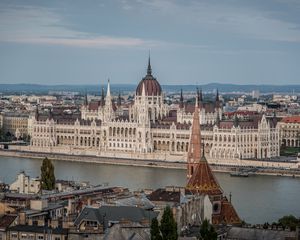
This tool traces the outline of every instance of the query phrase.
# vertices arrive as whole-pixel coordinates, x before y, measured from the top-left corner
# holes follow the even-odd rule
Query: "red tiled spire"
[[[222,195],[223,192],[215,177],[212,172],[210,167],[206,159],[203,151],[202,158],[201,155],[201,133],[199,115],[198,103],[198,99],[196,99],[195,112],[194,112],[190,142],[190,145],[188,153],[188,160],[187,158],[188,166],[188,175],[187,173],[188,180],[187,189],[200,194],[207,194],[210,196],[218,195]]]

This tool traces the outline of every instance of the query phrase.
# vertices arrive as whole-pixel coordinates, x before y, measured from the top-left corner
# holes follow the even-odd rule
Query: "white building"
[[[26,175],[24,171],[21,171],[17,176],[15,182],[13,182],[10,186],[10,191],[13,191],[18,193],[31,194],[35,194],[39,192],[40,188],[40,179],[36,178],[31,178],[27,175]]]
[[[169,105],[164,103],[164,94],[158,81],[153,76],[149,58],[147,73],[137,86],[134,100],[129,107],[124,107],[119,96],[116,104],[111,94],[109,81],[106,96],[102,93],[101,100],[93,101],[88,101],[87,97],[81,109],[81,117],[63,114],[55,115],[50,111],[48,115],[42,115],[37,111],[35,115],[30,118],[28,126],[31,134],[31,151],[58,152],[73,154],[94,154],[100,156],[115,156],[132,158],[136,157],[148,159],[168,159],[172,160],[176,159],[184,161],[189,145],[191,120],[194,112],[194,104],[184,103],[183,96],[181,92],[180,105],[177,110],[171,109]],[[260,159],[270,158],[274,156],[279,156],[278,129],[270,125],[264,116],[256,119],[257,123],[248,126],[246,122],[255,120],[244,119],[235,127],[233,118],[223,121],[223,111],[218,92],[214,103],[204,103],[202,99],[202,92],[198,91],[199,112],[200,122],[207,152],[211,152],[208,156],[221,158],[225,161],[228,156],[232,159],[254,157]],[[223,151],[218,151],[217,147],[222,147]],[[237,142],[232,142],[233,135]],[[227,141],[230,135],[230,143]]]

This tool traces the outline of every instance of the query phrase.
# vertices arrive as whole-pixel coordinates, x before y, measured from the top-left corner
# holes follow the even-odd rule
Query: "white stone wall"
[[[32,179],[23,172],[22,171],[19,175],[18,173],[16,180],[10,186],[10,190],[13,191],[20,193],[30,194],[34,194],[39,192],[40,188],[40,181],[36,179]]]

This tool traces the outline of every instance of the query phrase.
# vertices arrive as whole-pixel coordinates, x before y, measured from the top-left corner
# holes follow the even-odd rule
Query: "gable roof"
[[[0,218],[0,230],[4,230],[10,226],[15,220],[18,217],[15,215],[5,215],[1,217]]]
[[[287,123],[300,123],[300,116],[291,116],[289,117],[284,117],[282,120],[282,122]]]
[[[85,220],[92,221],[96,221],[100,224],[105,224],[107,227],[109,222],[118,222],[122,220],[127,220],[133,222],[139,222],[145,219],[149,219],[150,221],[154,218],[157,217],[158,213],[151,211],[147,211],[143,209],[138,207],[126,206],[102,206],[99,208],[97,208],[89,207],[88,206],[84,208],[76,219],[74,223],[78,227],[82,221]]]

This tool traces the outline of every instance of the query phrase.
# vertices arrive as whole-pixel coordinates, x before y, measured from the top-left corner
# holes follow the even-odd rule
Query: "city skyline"
[[[174,84],[191,84],[200,85],[214,82],[240,84],[298,84],[300,71],[297,65],[300,59],[300,27],[299,2],[291,0],[287,1],[273,0],[263,1],[229,1],[225,3],[218,1],[142,1],[99,1],[91,1],[87,4],[81,1],[54,1],[48,2],[24,1],[2,1],[0,13],[0,83],[30,83],[54,85],[59,84],[104,84],[109,77],[112,83],[118,84],[122,83],[137,84],[144,75],[149,51],[151,51],[151,61],[154,75],[163,85]]]

